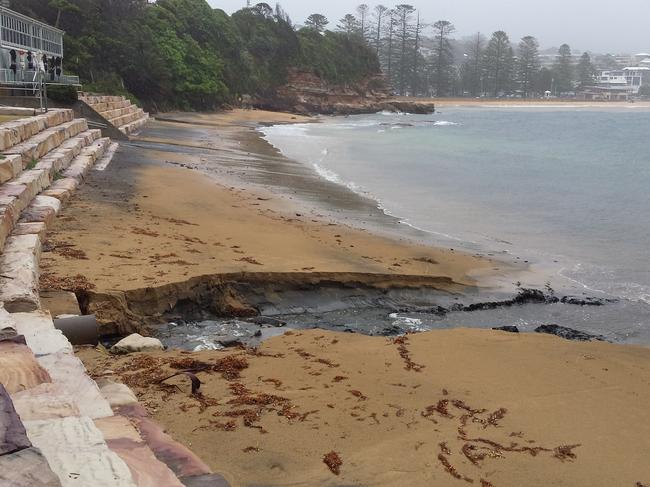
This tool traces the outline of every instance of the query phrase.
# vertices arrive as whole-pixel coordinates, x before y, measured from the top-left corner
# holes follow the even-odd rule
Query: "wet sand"
[[[137,354],[118,358],[87,348],[78,353],[94,376],[109,375],[130,385],[155,419],[175,437],[200,455],[212,468],[224,474],[236,486],[326,486],[361,485],[421,487],[467,485],[502,487],[637,487],[650,484],[648,405],[650,401],[650,349],[601,343],[573,343],[550,336],[458,329],[430,332],[394,339],[319,331],[294,332],[268,340],[256,351]],[[195,373],[203,383],[200,396],[191,396],[188,377],[183,376],[156,383],[182,369],[206,369]]]
[[[291,115],[240,110],[217,115],[171,114],[177,122],[157,121],[135,142],[121,147],[107,171],[94,173],[66,207],[49,234],[42,260],[42,288],[94,287],[97,291],[138,289],[180,282],[196,276],[242,272],[341,272],[448,277],[456,284],[475,286],[477,275],[506,275],[506,265],[447,249],[432,248],[407,238],[382,236],[344,224],[317,206],[304,206],[286,189],[294,180],[321,200],[338,199],[331,204],[344,214],[346,205],[358,213],[373,212],[368,218],[391,220],[366,201],[333,185],[321,189],[308,177],[297,176],[281,164],[289,163],[268,148],[252,129],[258,123],[306,121]],[[265,168],[267,177],[282,179],[273,190],[265,190],[262,178],[241,181],[247,173],[260,174]]]

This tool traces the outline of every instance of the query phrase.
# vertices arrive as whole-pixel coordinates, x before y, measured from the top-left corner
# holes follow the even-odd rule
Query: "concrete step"
[[[21,154],[24,169],[31,165],[35,165],[38,160],[52,150],[59,146],[65,141],[88,129],[87,122],[85,119],[77,119],[45,130],[6,151],[5,154]]]

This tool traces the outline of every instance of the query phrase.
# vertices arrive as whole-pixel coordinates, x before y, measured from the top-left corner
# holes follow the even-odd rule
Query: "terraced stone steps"
[[[0,486],[24,487],[37,485],[47,487],[184,487],[192,485],[229,486],[223,477],[214,473],[190,451],[169,437],[147,417],[134,395],[125,385],[103,380],[101,389],[88,375],[69,342],[55,327],[50,313],[41,311],[38,289],[39,261],[42,243],[47,230],[65,202],[96,163],[100,171],[107,167],[117,147],[95,130],[89,130],[80,121],[62,120],[58,129],[39,121],[40,130],[23,140],[16,136],[7,150],[18,152],[0,160],[3,179],[0,183],[0,347]],[[35,164],[24,165],[25,153],[40,156]]]
[[[48,113],[32,117],[25,118],[3,123],[0,127],[0,151],[4,152],[13,147],[23,142],[50,127],[54,127],[73,120],[74,116],[72,110],[51,110]]]
[[[130,135],[140,130],[147,122],[150,115],[131,103],[130,101],[122,97],[107,96],[89,95],[83,93],[79,95],[81,99],[104,118],[126,135]]]
[[[50,187],[52,183],[61,177],[61,172],[69,166],[76,157],[92,155],[93,161],[100,157],[109,139],[104,139],[98,147],[93,146],[102,133],[98,130],[88,130],[85,120],[80,120],[74,125],[65,125],[62,132],[57,132],[64,135],[63,140],[55,138],[60,143],[38,160],[28,166],[24,165],[24,152],[14,154],[4,155],[5,159],[1,159],[0,174],[7,174],[1,179],[0,188],[0,249],[2,249],[7,238],[20,218],[20,214],[24,211],[37,194]],[[37,139],[34,143],[31,138],[25,143],[13,147],[10,151],[23,150],[30,153],[39,144],[43,144],[43,139],[51,137],[54,132],[48,132],[47,137],[36,135]],[[65,137],[85,128],[86,129],[70,137]],[[85,147],[94,147],[84,153]],[[31,169],[23,170],[24,167],[34,167]],[[75,127],[70,132],[70,127]]]

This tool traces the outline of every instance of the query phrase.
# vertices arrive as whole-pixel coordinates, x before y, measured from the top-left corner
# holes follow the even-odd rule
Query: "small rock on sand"
[[[118,354],[126,354],[136,352],[147,352],[159,350],[163,350],[164,347],[161,341],[155,338],[148,337],[144,337],[136,333],[129,336],[121,340],[110,349],[111,353]]]

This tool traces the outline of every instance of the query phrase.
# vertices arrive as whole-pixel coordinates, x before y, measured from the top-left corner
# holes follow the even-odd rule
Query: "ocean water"
[[[601,311],[590,309],[561,323],[575,326],[580,320],[599,324],[588,328],[602,331],[607,328],[618,340],[650,342],[650,110],[631,106],[627,108],[534,107],[466,108],[444,108],[434,115],[382,114],[363,116],[324,118],[321,123],[275,126],[262,129],[265,139],[292,160],[298,161],[328,180],[374,200],[379,208],[409,225],[425,231],[440,245],[506,256],[515,261],[525,261],[548,273],[552,285],[620,299],[620,304]],[[516,316],[477,315],[480,323],[506,322],[520,325],[544,320],[532,311]],[[558,314],[554,322],[564,321]]]

